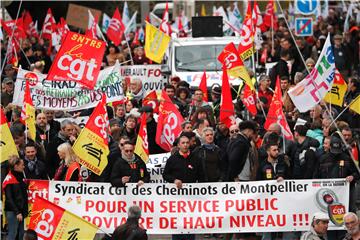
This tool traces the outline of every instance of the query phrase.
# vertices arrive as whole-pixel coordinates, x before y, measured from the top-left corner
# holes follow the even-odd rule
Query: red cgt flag
[[[154,112],[157,113],[159,112],[159,102],[157,98],[156,90],[152,90],[145,96],[142,102],[142,105],[145,106],[150,106],[152,107]]]
[[[171,151],[171,149],[175,140],[180,134],[182,130],[181,128],[181,124],[184,120],[177,108],[172,102],[164,90],[162,90],[159,111],[158,122],[156,134],[156,143],[162,148],[167,151]]]
[[[228,77],[226,69],[226,68],[223,64],[222,88],[221,98],[220,111],[220,122],[225,123],[227,127],[229,127],[235,123],[234,112],[235,114],[234,108],[234,104],[233,106],[231,91]]]
[[[251,90],[248,85],[245,85],[244,90],[243,102],[247,109],[251,114],[252,116],[256,116],[257,112],[257,110],[255,102],[254,91]]]
[[[207,81],[206,70],[204,70],[201,81],[199,87],[199,88],[203,93],[204,97],[203,100],[207,102],[208,102],[208,96],[207,85]]]
[[[122,37],[124,33],[125,27],[122,21],[120,13],[118,9],[117,7],[112,18],[109,24],[109,25],[106,35],[107,33],[108,38],[117,46],[121,43]]]
[[[47,79],[52,80],[67,81],[71,80],[77,82],[90,89],[94,89],[99,74],[102,61],[105,50],[105,42],[95,39],[90,38],[80,34],[69,31],[62,44],[49,71]]]
[[[252,15],[250,1],[248,5],[247,13],[244,20],[241,31],[241,40],[238,47],[238,51],[240,55],[240,56],[243,61],[250,57],[254,52],[253,41],[254,43],[254,31]]]
[[[293,140],[293,136],[290,128],[288,124],[282,108],[283,106],[282,99],[282,95],[280,85],[280,80],[278,76],[277,78],[275,90],[268,113],[264,126],[265,129],[267,130],[272,123],[276,123],[280,125],[282,133],[286,139],[291,140]]]
[[[263,21],[263,27],[261,30],[263,31],[267,30],[263,28],[267,28],[268,29],[272,27],[273,27],[274,30],[277,30],[278,26],[277,21],[277,17],[275,16],[274,7],[274,0],[269,0],[268,4],[267,4],[265,13]]]
[[[171,36],[172,28],[171,30],[171,25],[169,23],[169,15],[168,6],[168,2],[166,2],[166,5],[165,10],[163,14],[162,22],[161,22],[159,27],[160,31],[161,31],[170,36]]]
[[[52,34],[53,24],[57,24],[56,23],[52,13],[51,9],[49,8],[46,15],[42,29],[42,38],[50,40],[52,39]]]

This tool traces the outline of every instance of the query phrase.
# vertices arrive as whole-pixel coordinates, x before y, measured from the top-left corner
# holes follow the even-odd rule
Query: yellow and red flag
[[[254,39],[254,31],[252,15],[251,6],[250,2],[249,2],[246,16],[245,17],[242,27],[240,36],[241,40],[238,47],[238,50],[241,60],[245,60],[254,54],[254,49],[253,45]]]
[[[246,84],[250,87],[251,90],[255,90],[254,86],[243,62],[239,56],[239,54],[234,44],[232,42],[225,46],[225,47],[218,57],[218,59],[223,65],[227,70],[229,75],[235,77],[239,77],[244,80]]]
[[[1,160],[0,162],[3,162],[9,159],[10,156],[14,155],[18,156],[18,152],[13,138],[11,134],[7,120],[4,112],[2,108],[1,107],[0,120],[0,142]]]
[[[358,97],[351,102],[349,107],[350,109],[358,114],[360,114],[360,94]]]
[[[21,122],[26,126],[27,132],[27,136],[31,139],[35,141],[36,135],[35,116],[35,108],[32,101],[30,90],[30,82],[26,80],[26,83],[24,95],[24,101],[21,113]]]
[[[171,40],[170,36],[161,31],[154,26],[147,22],[146,23],[145,45],[145,51],[146,57],[153,61],[160,64]]]
[[[39,239],[50,240],[73,239],[94,239],[96,233],[98,229],[98,227],[88,222],[82,218],[45,199],[40,197],[36,197],[31,214],[29,228],[35,230],[39,238]]]
[[[146,163],[148,162],[149,156],[149,150],[148,141],[147,130],[146,113],[143,113],[141,117],[141,122],[139,131],[134,152]]]
[[[106,108],[106,97],[103,93],[102,101],[98,103],[97,107],[94,110],[85,126],[80,133],[73,146],[74,153],[80,158],[80,164],[86,167],[97,175],[101,175],[101,174],[108,163],[107,157],[109,153],[108,140],[108,128],[109,130],[108,118]]]
[[[199,87],[199,88],[203,93],[203,101],[204,101],[208,102],[208,98],[207,83],[207,79],[206,70],[204,70],[201,81]]]
[[[347,85],[340,72],[336,69],[335,71],[335,75],[333,84],[330,90],[325,96],[324,100],[328,103],[342,107],[343,105],[344,96],[345,96],[347,89]]]

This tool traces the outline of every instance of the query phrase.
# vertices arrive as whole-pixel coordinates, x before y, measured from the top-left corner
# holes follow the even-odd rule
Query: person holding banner
[[[23,174],[25,168],[23,160],[16,156],[12,156],[8,161],[10,171],[5,178],[2,185],[2,188],[5,194],[5,211],[6,217],[8,224],[8,240],[15,240],[18,235],[18,239],[22,239],[24,234],[24,220],[28,215],[28,207],[27,186],[24,180],[24,172]]]
[[[134,142],[126,141],[122,147],[123,147],[121,151],[121,156],[116,159],[111,172],[111,185],[118,187],[124,187],[126,183],[136,183],[140,186],[146,183],[150,182],[150,174],[147,170],[146,166],[143,160],[138,156],[134,153],[135,147]]]

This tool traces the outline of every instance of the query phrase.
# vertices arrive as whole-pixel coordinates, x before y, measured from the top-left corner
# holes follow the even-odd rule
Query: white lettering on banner
[[[49,201],[58,201],[58,205],[95,224],[108,233],[112,233],[117,226],[126,221],[126,211],[128,207],[135,204],[142,208],[141,226],[148,230],[149,234],[211,233],[237,232],[239,228],[243,232],[305,231],[310,229],[312,215],[318,211],[338,213],[342,214],[343,209],[348,209],[349,195],[349,183],[342,179],[327,179],[321,180],[316,179],[312,180],[287,180],[280,182],[273,181],[205,183],[184,184],[182,189],[176,188],[174,184],[162,183],[152,184],[145,184],[140,187],[135,184],[128,184],[124,187],[114,188],[108,183],[71,182],[49,181]],[[330,222],[328,230],[344,229]],[[44,183],[40,180],[33,180],[35,186]],[[326,200],[330,195],[334,201],[330,203]],[[158,163],[162,160],[153,158],[153,163]],[[341,210],[333,211],[334,205]]]
[[[62,56],[61,56],[57,64],[58,68],[65,71],[70,70],[70,73],[66,73],[69,78],[73,78],[77,80],[81,80],[83,78],[86,65],[88,68],[86,74],[86,78],[89,82],[94,80],[93,71],[97,66],[96,61],[93,57],[90,61],[84,61],[80,59],[76,58],[74,61],[71,55],[64,55]],[[69,61],[65,63],[66,65],[63,64],[63,63],[65,59]]]
[[[53,211],[49,209],[45,209],[41,215],[41,219],[37,225],[35,231],[41,236],[39,237],[43,236],[47,238],[50,237],[54,230],[54,227],[51,223],[55,216],[54,212]]]
[[[107,139],[106,123],[107,119],[106,121],[102,116],[97,116],[94,121],[95,125],[100,128],[101,128],[100,132],[103,138],[106,139]]]

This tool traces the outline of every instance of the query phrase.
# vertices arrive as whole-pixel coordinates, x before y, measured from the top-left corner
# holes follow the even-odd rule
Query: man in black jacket
[[[287,79],[290,79],[289,69],[287,65],[287,62],[290,58],[290,54],[288,50],[284,49],[282,49],[280,53],[280,59],[276,65],[270,70],[270,74],[269,74],[271,81],[271,86],[270,84],[271,89],[275,90],[275,88],[277,76],[279,76],[279,78],[283,77],[287,77]]]
[[[320,143],[315,139],[306,136],[308,128],[304,125],[296,125],[294,133],[294,137],[296,141],[296,150],[293,157],[290,158],[293,160],[293,178],[298,179],[312,179],[313,177],[314,170],[317,164],[316,154],[315,151],[319,147]]]
[[[147,234],[145,229],[141,228],[139,225],[139,220],[141,216],[141,208],[135,205],[129,208],[128,213],[128,217],[126,223],[125,223],[121,225],[116,228],[112,235],[112,240],[118,240],[122,239],[131,240],[147,240],[148,238]]]
[[[145,183],[150,182],[150,175],[143,160],[133,153],[135,148],[134,143],[128,141],[124,143],[123,148],[121,152],[121,156],[115,162],[111,172],[111,185],[118,187],[123,187],[127,183],[137,183],[139,186]]]
[[[239,124],[240,133],[236,138],[231,140],[227,148],[227,154],[229,166],[228,171],[228,181],[249,181],[251,178],[251,174],[253,165],[251,159],[249,158],[249,154],[251,146],[251,142],[257,135],[258,127],[255,121],[244,121]]]
[[[45,180],[49,179],[47,177],[45,164],[41,158],[40,160],[37,156],[37,152],[36,145],[34,142],[28,142],[25,147],[25,153],[24,160],[25,168],[24,172],[27,179],[41,179]]]

